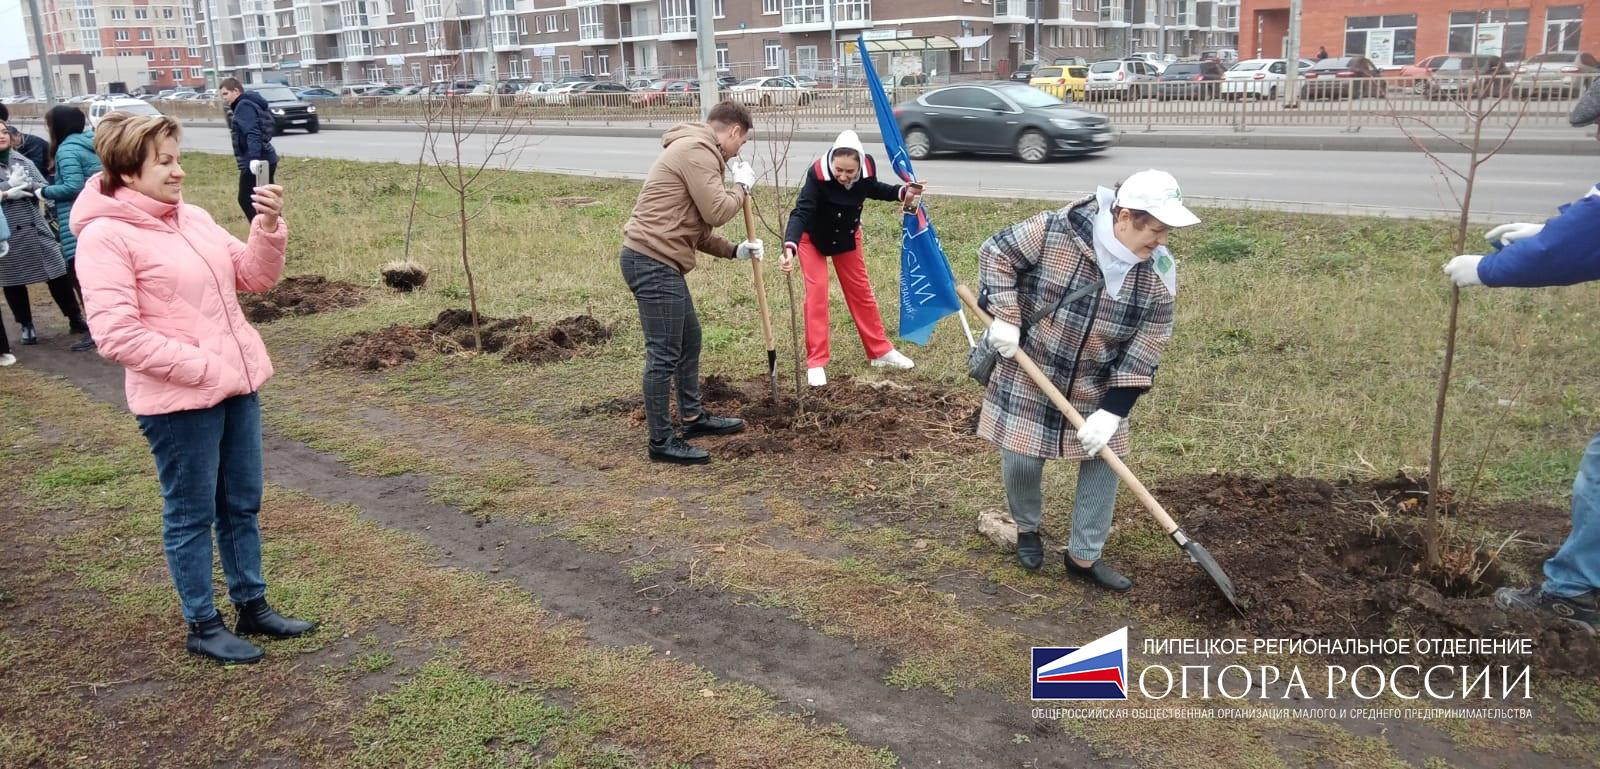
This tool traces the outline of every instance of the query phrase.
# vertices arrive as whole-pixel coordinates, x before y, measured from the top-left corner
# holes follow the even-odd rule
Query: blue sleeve
[[[1600,279],[1600,196],[1588,196],[1566,206],[1559,215],[1550,219],[1538,235],[1520,240],[1484,258],[1478,266],[1479,277],[1486,286],[1521,287],[1562,286]]]
[[[234,110],[234,119],[238,125],[238,129],[245,138],[245,161],[267,159],[265,152],[265,142],[261,136],[259,107],[254,103],[241,97]]]
[[[55,201],[73,201],[83,189],[86,179],[80,155],[75,151],[64,148],[57,153],[56,176],[55,183],[42,189],[43,197]]]

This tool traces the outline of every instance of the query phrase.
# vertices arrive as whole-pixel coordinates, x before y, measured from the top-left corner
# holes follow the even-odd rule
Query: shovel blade
[[[1231,580],[1205,548],[1197,542],[1185,537],[1182,548],[1191,560],[1212,580],[1234,608],[1243,616],[1243,611],[1238,604],[1233,584]]]
[[[775,402],[778,398],[778,388],[777,354],[775,349],[767,349],[768,371],[770,394]]]

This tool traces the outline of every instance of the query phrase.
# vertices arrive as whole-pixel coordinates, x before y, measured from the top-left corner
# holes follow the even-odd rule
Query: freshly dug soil
[[[408,293],[424,286],[427,282],[428,274],[420,265],[401,263],[396,263],[389,265],[385,265],[381,272],[383,282],[389,287],[401,292]]]
[[[748,429],[730,437],[697,439],[721,456],[746,457],[758,454],[783,454],[804,451],[821,461],[840,455],[873,455],[891,458],[908,458],[914,450],[926,448],[977,449],[982,442],[973,435],[974,415],[980,403],[980,394],[970,391],[943,392],[920,386],[845,377],[831,382],[827,387],[807,389],[802,408],[793,398],[790,380],[779,381],[779,401],[772,401],[765,376],[736,382],[717,374],[702,380],[702,401],[710,412],[745,419]],[[629,396],[593,406],[589,412],[626,415],[638,422],[644,422],[641,396]]]
[[[268,323],[287,316],[302,316],[362,305],[368,300],[365,290],[353,284],[341,282],[331,282],[318,275],[304,275],[286,278],[269,291],[262,293],[240,293],[238,298],[247,319],[253,323]]]
[[[1514,563],[1538,580],[1538,564],[1554,550],[1549,544],[1509,548],[1490,558],[1499,541],[1479,549],[1458,539],[1445,545],[1442,573],[1425,574],[1421,534],[1423,485],[1404,476],[1381,482],[1337,482],[1285,476],[1266,480],[1229,474],[1182,477],[1161,485],[1153,492],[1194,541],[1202,543],[1232,579],[1245,616],[1238,615],[1199,569],[1188,562],[1148,562],[1136,568],[1133,601],[1181,612],[1221,633],[1245,632],[1259,637],[1396,638],[1533,637],[1538,671],[1600,674],[1600,647],[1593,638],[1566,626],[1498,609],[1490,596],[1495,588],[1508,584],[1501,564]],[[1510,533],[1527,521],[1547,521],[1567,514],[1544,505],[1521,503],[1488,508],[1474,518],[1495,530]],[[1530,659],[1476,661],[1529,664]]]
[[[325,350],[316,362],[318,366],[373,371],[393,367],[418,358],[420,354],[428,351],[447,353],[477,349],[478,337],[473,334],[470,309],[446,309],[432,322],[422,327],[397,325],[373,332],[362,332]],[[505,361],[538,365],[570,358],[610,341],[612,331],[590,315],[568,317],[544,329],[537,329],[527,316],[510,319],[498,319],[480,314],[479,323],[483,353],[505,352]]]

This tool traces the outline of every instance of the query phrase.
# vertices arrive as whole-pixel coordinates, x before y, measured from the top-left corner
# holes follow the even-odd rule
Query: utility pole
[[[41,76],[46,104],[55,104],[54,73],[49,61],[43,31],[43,19],[40,14],[37,0],[27,0],[33,23],[33,36],[40,63]]]
[[[206,15],[208,31],[208,40],[211,58],[211,88],[214,92],[220,88],[220,70],[221,64],[219,56],[216,35],[217,27],[215,21],[216,0],[208,0],[206,7]]]
[[[497,101],[497,56],[492,21],[494,0],[485,0],[484,33],[484,39],[486,55],[485,75],[490,88],[489,94],[491,106]]]
[[[837,31],[835,7],[836,0],[827,0],[826,7],[830,25],[830,49],[833,60],[833,88],[839,88],[839,63],[840,55]]]
[[[1030,60],[1043,64],[1040,51],[1042,44],[1041,30],[1043,7],[1042,0],[1026,0],[1033,5],[1033,54]]]
[[[1299,58],[1302,0],[1290,0],[1288,35],[1284,57],[1286,61],[1285,98],[1284,109],[1298,109],[1297,87],[1299,76]]]
[[[714,39],[713,0],[695,0],[695,18],[697,38],[697,62],[700,81],[701,107],[701,116],[703,121],[707,119],[712,108],[718,101],[718,92],[716,58],[716,49]]]

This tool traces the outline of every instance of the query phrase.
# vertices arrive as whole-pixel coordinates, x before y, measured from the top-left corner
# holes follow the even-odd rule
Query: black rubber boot
[[[69,319],[69,332],[75,334],[85,334],[89,333],[89,329],[83,319],[81,317],[77,318]]]
[[[1071,576],[1088,581],[1104,588],[1117,592],[1123,592],[1129,590],[1132,586],[1132,581],[1108,565],[1102,560],[1097,560],[1091,567],[1082,567],[1077,565],[1069,554],[1063,554],[1067,573]]]
[[[1019,563],[1023,568],[1034,571],[1042,567],[1044,557],[1043,552],[1042,540],[1038,532],[1022,532],[1018,531],[1017,554]]]
[[[687,465],[696,464],[705,464],[710,462],[710,454],[704,450],[691,445],[674,435],[663,443],[649,442],[648,456],[652,461]]]
[[[205,657],[226,664],[250,664],[259,661],[264,655],[264,651],[259,647],[238,637],[227,629],[220,615],[215,615],[209,620],[189,623],[186,648],[189,653]]]
[[[315,629],[316,624],[282,616],[270,607],[264,597],[236,606],[239,616],[236,631],[238,635],[262,635],[277,639],[293,638],[307,633]]]
[[[715,416],[708,412],[702,414],[698,419],[684,424],[682,431],[683,438],[686,440],[701,436],[723,435],[741,432],[745,429],[745,422],[741,419]]]

